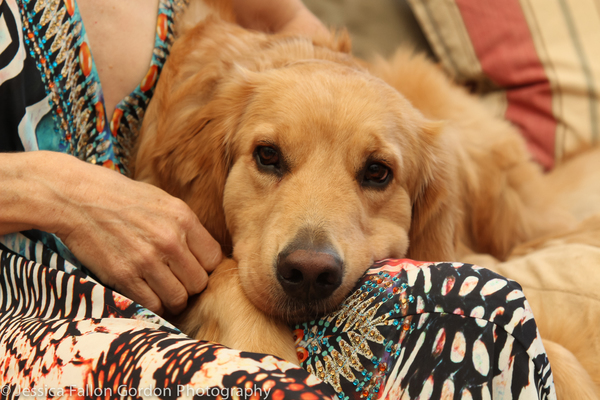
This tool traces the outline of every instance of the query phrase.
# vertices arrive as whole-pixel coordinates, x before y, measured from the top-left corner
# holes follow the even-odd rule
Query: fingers
[[[181,264],[171,267],[157,260],[153,263],[147,263],[144,267],[139,269],[135,268],[130,274],[114,274],[119,276],[114,284],[115,289],[136,302],[159,315],[163,315],[166,310],[173,315],[177,315],[185,309],[189,296],[199,293],[205,288],[208,280],[208,274],[196,262],[195,277],[185,271],[189,268],[189,264],[185,267]],[[190,253],[189,258],[196,260]],[[122,277],[129,276],[129,278]]]
[[[198,261],[191,252],[186,252],[183,256],[181,262],[173,260],[174,261],[169,262],[169,267],[172,273],[182,284],[187,292],[190,296],[199,293],[205,289],[208,281],[208,275],[206,270]]]
[[[196,225],[195,223],[188,233],[187,238],[187,245],[194,256],[206,272],[212,272],[222,260],[222,252],[219,244],[199,222]]]
[[[146,252],[139,249],[139,256],[131,257],[128,261],[128,267],[135,271],[141,278],[125,288],[124,293],[147,308],[159,314],[167,311],[171,314],[176,315],[183,311],[187,304],[188,297],[199,293],[205,289],[208,281],[208,271],[213,271],[222,259],[220,246],[199,222],[195,214],[185,205],[170,221],[178,224],[172,225],[163,225],[156,234],[149,236],[155,239],[153,243],[146,243]],[[181,207],[179,202],[172,206],[171,211]]]
[[[200,267],[196,268],[197,277],[192,279],[189,275],[185,275],[186,268],[180,264],[172,268],[157,259],[154,263],[145,265],[141,271],[140,276],[117,282],[115,288],[133,300],[159,315],[163,315],[165,311],[173,315],[181,313],[186,307],[189,296],[199,293],[205,288],[208,280],[208,274]],[[194,259],[191,253],[190,258]]]
[[[172,314],[176,315],[183,311],[187,304],[188,297],[199,293],[205,289],[208,281],[208,272],[214,270],[221,260],[222,256],[220,245],[199,222],[196,216],[183,202],[177,204],[184,209],[172,220],[181,222],[172,228],[169,233],[163,231],[159,238],[160,242],[155,244],[155,252],[152,258],[144,257],[146,261],[141,269],[143,278],[162,304],[162,307]]]
[[[163,303],[159,297],[150,287],[146,281],[143,278],[140,277],[131,279],[129,282],[116,282],[113,287],[119,292],[128,297],[132,300],[159,315],[164,315],[164,310]]]
[[[154,268],[143,276],[149,287],[155,294],[159,298],[162,305],[169,313],[176,315],[182,312],[187,305],[188,295],[188,291],[184,285],[182,280],[178,279],[171,269],[166,264],[161,264]]]
[[[200,222],[197,216],[186,203],[178,199],[168,207],[166,211],[171,212],[173,216],[172,221],[176,221],[177,225],[173,231],[183,233],[185,239],[183,243],[178,242],[181,237],[177,235],[173,236],[166,235],[166,249],[170,249],[171,255],[178,246],[182,246],[185,251],[189,251],[205,271],[212,272],[221,261],[222,255],[220,244],[215,240]],[[196,262],[192,262],[185,253],[183,256],[172,260],[177,264],[181,264],[191,266],[186,268],[188,273],[195,274]]]

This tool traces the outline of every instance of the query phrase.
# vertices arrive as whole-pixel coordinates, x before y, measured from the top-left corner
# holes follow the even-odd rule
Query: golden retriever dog
[[[211,14],[196,24],[189,21],[198,15],[202,5],[191,3],[199,10],[188,10],[143,122],[134,163],[134,178],[157,185],[187,203],[232,260],[226,260],[210,277],[208,287],[177,321],[184,331],[198,338],[212,340],[240,349],[275,354],[297,364],[294,345],[287,323],[310,319],[334,310],[349,293],[359,278],[376,259],[407,257],[430,261],[456,260],[463,249],[488,253],[502,260],[515,245],[548,232],[564,223],[544,202],[540,168],[531,162],[523,140],[511,125],[495,117],[423,57],[400,51],[389,63],[382,60],[368,66],[349,55],[350,44],[346,34],[315,39],[251,32],[229,22],[231,16]]]

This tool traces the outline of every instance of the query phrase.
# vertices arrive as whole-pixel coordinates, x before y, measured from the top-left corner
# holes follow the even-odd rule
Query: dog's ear
[[[458,234],[459,220],[461,213],[458,206],[456,170],[451,155],[441,139],[442,124],[429,122],[423,125],[420,147],[420,158],[417,162],[420,170],[414,183],[412,197],[413,201],[411,226],[409,233],[409,246],[407,257],[412,259],[424,261],[450,261],[454,260]]]
[[[226,73],[218,69],[223,65],[200,65],[195,73],[189,73],[184,60],[182,64],[165,68],[145,117],[137,146],[133,177],[155,185],[186,202],[198,216],[201,223],[220,244],[226,253],[230,252],[231,242],[227,231],[223,205],[223,191],[232,159],[228,146],[252,91],[240,68],[232,68]]]

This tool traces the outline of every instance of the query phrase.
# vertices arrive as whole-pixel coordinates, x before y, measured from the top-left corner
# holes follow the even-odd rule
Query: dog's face
[[[136,177],[152,182],[187,202],[210,232],[226,248],[232,243],[244,291],[253,303],[268,314],[291,321],[312,318],[332,310],[343,300],[367,268],[377,259],[409,257],[432,260],[450,259],[454,248],[455,229],[444,148],[439,139],[439,126],[427,120],[390,86],[359,68],[331,61],[308,60],[256,71],[232,67],[225,78],[213,71],[203,71],[180,78],[176,68],[166,68],[146,116],[136,164]],[[191,71],[182,61],[182,70]]]
[[[413,197],[422,135],[430,134],[423,118],[396,92],[379,80],[349,68],[321,62],[309,62],[244,77],[253,92],[229,144],[232,162],[224,190],[224,208],[228,230],[231,235],[242,284],[249,298],[264,311],[292,320],[316,316],[332,309],[343,300],[363,273],[375,260],[391,257],[398,258],[407,254]]]

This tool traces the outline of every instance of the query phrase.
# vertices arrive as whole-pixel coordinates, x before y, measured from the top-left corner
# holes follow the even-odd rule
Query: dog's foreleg
[[[204,292],[192,300],[183,314],[173,321],[183,332],[197,339],[217,342],[231,348],[245,351],[275,355],[295,364],[298,364],[292,333],[288,325],[281,321],[268,316],[254,306],[248,299],[244,293],[240,283],[236,261],[229,259],[225,259],[210,276],[208,285]]]

